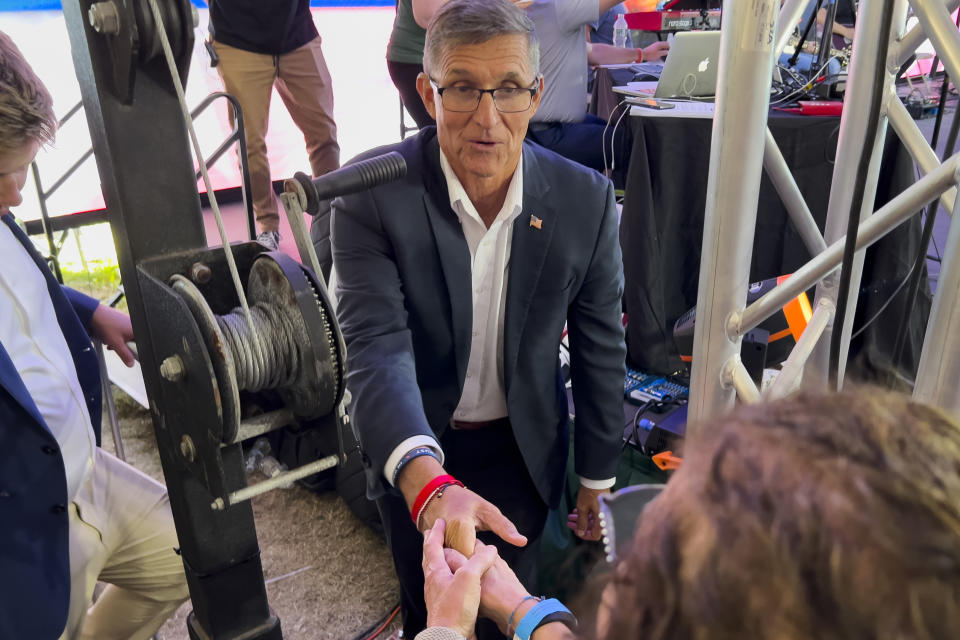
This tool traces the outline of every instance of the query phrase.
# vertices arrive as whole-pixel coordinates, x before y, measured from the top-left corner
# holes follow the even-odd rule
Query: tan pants
[[[84,640],[144,640],[151,637],[189,596],[181,560],[174,550],[178,543],[165,487],[101,449],[97,447],[94,469],[70,506],[69,532],[71,579],[71,593],[66,628],[60,640],[80,638]],[[95,603],[90,606],[97,580],[109,583]]]
[[[266,142],[271,92],[274,85],[295,123],[303,133],[313,176],[319,176],[339,167],[339,150],[336,127],[333,117],[333,94],[331,80],[321,49],[320,36],[305,45],[279,57],[249,52],[214,41],[213,45],[220,61],[217,67],[227,92],[237,99],[243,114],[254,211],[261,231],[276,231],[279,225],[278,206],[272,189]]]

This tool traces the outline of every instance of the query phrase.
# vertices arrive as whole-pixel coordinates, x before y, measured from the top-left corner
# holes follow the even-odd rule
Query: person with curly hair
[[[598,607],[589,616],[595,624],[581,624],[577,634],[607,640],[633,638],[648,640],[796,640],[887,639],[918,638],[945,640],[960,638],[960,423],[943,411],[894,393],[870,388],[832,394],[806,392],[775,402],[743,406],[702,426],[686,448],[682,465],[640,517],[631,549],[608,576]],[[425,535],[424,558],[430,639],[466,637],[477,611],[505,628],[512,614],[512,630],[522,639],[547,640],[573,637],[566,624],[547,622],[526,636],[515,630],[538,602],[512,576],[507,566],[480,547],[469,561],[455,552],[438,548],[442,533]]]

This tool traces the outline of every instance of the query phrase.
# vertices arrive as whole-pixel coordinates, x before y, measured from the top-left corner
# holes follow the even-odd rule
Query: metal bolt
[[[176,382],[182,379],[185,375],[185,371],[183,363],[181,359],[177,354],[166,358],[161,364],[160,369],[161,376],[166,380],[172,382]]]
[[[196,454],[196,450],[193,442],[189,435],[184,435],[181,440],[180,447],[181,453],[186,460],[190,462],[194,461]]]
[[[91,26],[96,32],[106,35],[115,35],[119,33],[119,14],[113,1],[107,1],[97,2],[91,5],[88,11],[88,19]]]
[[[198,284],[205,284],[209,282],[212,276],[212,271],[205,263],[197,262],[190,267],[190,277],[192,281]]]

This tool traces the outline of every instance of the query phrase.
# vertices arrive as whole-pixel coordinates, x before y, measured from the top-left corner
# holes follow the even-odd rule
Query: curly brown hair
[[[10,37],[0,31],[0,150],[8,150],[18,148],[29,142],[34,141],[45,144],[53,140],[57,124],[57,120],[53,110],[52,98],[44,85],[34,72]]]
[[[806,393],[768,404],[745,406],[701,429],[685,454],[683,465],[641,518],[631,554],[617,567],[605,597],[610,618],[606,638],[727,640],[732,639],[960,639],[960,426],[940,410],[885,391],[863,389],[833,395]]]

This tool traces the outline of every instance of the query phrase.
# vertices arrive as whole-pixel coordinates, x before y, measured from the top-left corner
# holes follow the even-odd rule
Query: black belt
[[[484,429],[496,426],[500,426],[505,424],[509,424],[509,418],[506,417],[484,421],[477,421],[473,422],[467,421],[459,421],[451,419],[451,427],[458,430],[473,430]]]

